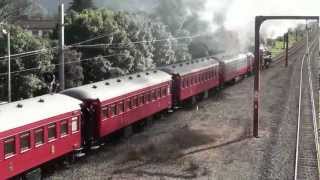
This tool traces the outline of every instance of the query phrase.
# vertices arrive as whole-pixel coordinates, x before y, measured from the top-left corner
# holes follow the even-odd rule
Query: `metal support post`
[[[254,68],[255,72],[254,87],[254,104],[253,102],[254,107],[253,118],[254,118],[253,123],[253,136],[257,138],[259,137],[258,131],[259,123],[259,101],[260,81],[260,71],[261,67],[260,58],[260,29],[262,21],[261,16],[257,16],[255,20],[255,57]]]
[[[12,100],[11,87],[11,54],[10,39],[10,33],[8,30],[7,35],[7,41],[8,57],[8,102],[9,104]]]
[[[60,21],[59,28],[60,26],[59,41],[59,76],[60,90],[64,90],[65,88],[65,69],[64,52],[64,5],[60,0],[59,11],[60,17]]]
[[[260,28],[263,22],[267,20],[280,20],[291,19],[293,20],[298,19],[302,20],[311,19],[320,21],[319,20],[319,16],[256,16],[255,19],[255,55],[254,72],[255,70],[254,86],[253,111],[253,136],[257,138],[259,137],[258,128],[259,130],[259,105],[260,97],[259,93],[260,89],[260,71],[261,67],[260,58]]]
[[[288,56],[289,42],[289,33],[286,33],[285,36],[286,48],[286,52],[285,56],[286,54],[285,59],[285,67],[288,67]]]

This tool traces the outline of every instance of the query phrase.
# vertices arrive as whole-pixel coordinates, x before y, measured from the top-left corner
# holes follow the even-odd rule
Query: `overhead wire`
[[[133,42],[113,43],[105,44],[83,45],[81,45],[81,44],[93,41],[99,39],[109,36],[110,36],[110,34],[106,35],[103,34],[99,35],[90,39],[68,45],[65,46],[65,49],[72,48],[82,48],[107,46],[105,47],[114,46],[120,46],[134,44],[142,44],[152,42],[159,42],[175,40],[188,39],[192,39],[198,37],[203,36],[203,34],[191,36],[188,36],[174,37],[162,39],[150,40],[139,41]],[[38,50],[31,51],[27,52],[10,55],[11,59],[12,60],[16,60],[19,58],[37,55],[45,53],[49,50],[51,49],[54,50],[58,49],[58,47],[53,47],[51,48],[45,48]],[[8,56],[2,56],[0,59],[5,59],[7,60],[0,60],[0,62],[8,61],[6,58],[8,58]]]
[[[168,41],[186,39],[192,39],[198,37],[204,36],[206,34],[197,34],[199,35],[187,36],[173,37],[161,39],[151,40],[137,41],[133,42],[115,43],[104,44],[86,45],[81,45],[81,44],[95,40],[108,36],[110,35],[100,35],[93,38],[66,46],[66,48],[79,47],[84,46],[88,47],[101,46],[101,45],[108,46],[113,46],[117,45],[119,46],[123,45],[138,44],[142,44],[147,43]],[[40,49],[42,50],[37,50],[23,53],[12,55],[15,56],[19,55],[23,55],[25,56],[17,57],[16,58],[26,57],[28,56],[40,54],[41,51],[47,50],[49,49]],[[14,71],[10,73],[12,74],[16,74],[17,73],[29,71],[33,70],[42,69],[39,67],[34,67],[36,68],[31,68],[18,71]],[[95,57],[86,59],[78,61],[68,62],[64,64],[70,64],[77,63],[94,59],[95,58],[100,56],[98,56]],[[110,57],[120,55],[125,55],[123,54],[115,54],[113,55],[101,56],[102,57]],[[52,64],[48,66],[58,66],[63,64]],[[0,76],[6,75],[9,73],[0,73]],[[50,49],[55,49],[58,47],[54,47]],[[3,58],[5,57],[0,57],[0,59]],[[9,56],[4,56],[7,57]]]
[[[50,50],[57,50],[58,48],[56,45],[55,47],[39,49],[40,50],[29,51],[21,53],[14,54],[10,55],[10,58],[12,58],[12,60],[17,59],[23,57],[31,56],[45,53]],[[102,34],[97,36],[80,42],[71,44],[70,45],[66,45],[64,49],[67,49],[71,46],[79,45],[96,40],[109,36],[110,36],[110,34],[106,35],[107,34]],[[7,59],[8,57],[8,55],[0,57],[0,59]],[[0,62],[6,61],[8,60],[0,60]]]
[[[110,55],[102,56],[97,56],[89,58],[84,59],[77,61],[73,61],[64,63],[65,65],[78,63],[88,61],[95,60],[99,60],[96,58],[100,57],[107,58],[107,57],[120,56],[124,56],[127,54],[114,54]],[[15,74],[19,73],[24,72],[35,70],[38,70],[42,68],[40,67],[33,67],[35,68],[30,68],[22,70],[16,71],[12,71],[11,74]],[[58,63],[60,64],[53,64],[47,65],[50,67],[54,67],[62,65],[62,63]],[[0,76],[8,75],[8,73],[0,73]]]
[[[107,44],[103,43],[99,44],[83,45],[78,45],[70,46],[68,47],[75,48],[86,48],[97,47],[101,47],[106,46],[104,47],[116,46],[120,46],[134,44],[142,44],[149,43],[160,42],[176,40],[188,39],[192,39],[198,37],[204,36],[206,34],[197,34],[199,35],[187,36],[173,37],[161,39],[149,40],[138,41],[132,42],[114,43],[109,43]]]

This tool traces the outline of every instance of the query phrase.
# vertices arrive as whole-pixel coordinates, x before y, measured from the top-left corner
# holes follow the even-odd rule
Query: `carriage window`
[[[139,103],[137,95],[134,99],[134,102],[135,106],[139,106]]]
[[[38,128],[40,129],[35,130],[35,145],[38,146],[44,144],[44,132],[43,128]]]
[[[152,98],[151,96],[152,100],[154,100],[156,99],[156,91],[154,91],[156,90],[152,91]]]
[[[11,156],[15,154],[16,153],[15,148],[15,139],[16,138],[12,137],[7,139],[4,141],[4,153],[6,158]]]
[[[140,103],[142,104],[146,103],[144,101],[144,96],[142,95],[140,95],[139,98]]]
[[[124,103],[122,101],[118,106],[119,110],[119,114],[120,113],[124,112]]]
[[[112,105],[111,108],[111,116],[113,116],[117,115],[116,105]]]
[[[159,98],[161,97],[161,88],[160,88],[156,90],[156,97]]]
[[[150,92],[147,94],[148,98],[149,103],[150,102],[152,98],[151,97],[151,92]]]
[[[130,98],[128,101],[128,109],[132,109],[132,103]]]
[[[144,95],[144,100],[146,104],[148,101],[148,94],[146,92]]]
[[[57,135],[56,130],[56,125],[54,124],[52,124],[48,126],[48,139],[51,140],[56,139]]]
[[[108,118],[109,117],[109,113],[108,109],[109,111],[108,107],[106,107],[102,109],[102,114],[103,118]]]
[[[78,117],[73,117],[72,120],[71,125],[71,129],[72,133],[74,133],[78,131],[79,131],[79,121]]]
[[[167,96],[167,88],[165,87],[163,88],[162,89],[162,96]]]
[[[135,102],[134,97],[131,98],[131,103],[133,109],[135,106]]]
[[[64,136],[68,134],[68,124],[67,120],[63,120],[65,121],[61,121],[60,128],[60,135],[63,136]]]
[[[28,133],[24,133],[20,135],[20,148],[21,152],[25,151],[31,148],[30,137],[30,132],[26,132]]]

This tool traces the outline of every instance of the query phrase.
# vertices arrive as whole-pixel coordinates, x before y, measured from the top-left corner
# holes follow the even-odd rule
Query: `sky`
[[[206,0],[205,10],[200,12],[201,18],[211,24],[212,30],[213,31],[217,28],[217,24],[213,22],[214,17],[217,12],[225,17],[223,25],[228,29],[233,30],[238,30],[244,32],[253,31],[254,17],[257,15],[313,15],[320,16],[320,0]],[[305,23],[305,21],[295,21],[291,20],[281,21],[268,21],[263,24],[261,31],[269,37],[275,37],[279,36],[283,34],[291,27],[295,27],[299,23]],[[58,0],[40,0],[43,4],[51,13],[56,11],[55,7],[56,7]],[[150,0],[139,1],[141,6],[149,6]],[[100,4],[107,4],[113,2],[110,0],[95,0],[96,2],[100,2]],[[125,0],[132,3],[136,3],[137,0]],[[69,5],[70,0],[62,0]]]
[[[214,14],[210,12],[213,10],[221,10],[225,12],[225,20],[224,24],[227,29],[248,29],[248,28],[253,30],[254,21],[254,17],[258,15],[305,15],[320,16],[320,0],[207,0],[206,9],[203,13],[203,18],[209,21],[214,18]],[[265,32],[269,37],[275,37],[281,35],[287,31],[289,27],[295,27],[299,23],[305,23],[305,21],[296,21],[290,20],[282,21],[276,20],[278,21],[268,21],[263,24],[261,31]]]

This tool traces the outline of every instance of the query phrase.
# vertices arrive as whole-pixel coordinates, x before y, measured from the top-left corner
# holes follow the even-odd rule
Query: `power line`
[[[118,46],[134,44],[139,44],[150,43],[159,42],[168,41],[177,40],[188,39],[192,39],[198,37],[204,36],[206,34],[198,34],[200,35],[188,36],[174,37],[162,39],[150,40],[139,41],[133,42],[115,43],[104,44],[100,44],[84,45],[78,45],[70,46],[68,47],[79,48],[88,48],[103,47]]]
[[[137,41],[133,42],[117,43],[102,44],[86,45],[81,45],[81,44],[93,41],[99,39],[109,36],[111,36],[110,34],[106,35],[102,34],[97,36],[80,42],[65,46],[65,49],[68,49],[73,47],[76,48],[86,48],[103,46],[107,47],[112,46],[120,46],[134,44],[140,44],[156,42],[170,41],[175,40],[188,39],[192,39],[198,37],[204,36],[206,34],[201,34],[190,36],[173,37],[169,38],[152,40]],[[37,55],[41,54],[46,53],[50,50],[56,50],[59,48],[57,47],[53,47],[51,48],[45,48],[38,50],[31,51],[22,53],[14,54],[10,56],[13,59],[11,60],[16,60],[19,58],[20,58]],[[5,59],[9,57],[7,56],[2,56],[4,57],[0,57],[0,59]],[[3,62],[8,60],[0,60],[0,62]]]
[[[31,56],[41,54],[46,53],[50,50],[57,50],[58,48],[56,45],[55,47],[49,48],[45,48],[37,50],[14,54],[10,56],[13,59],[17,59],[23,57]],[[111,36],[110,34],[106,35],[102,34],[100,35],[99,35],[90,39],[85,40],[80,42],[71,44],[64,47],[66,48],[63,49],[67,49],[72,46],[79,45],[96,40],[109,36]],[[6,59],[9,57],[7,56],[2,56],[0,59]],[[1,60],[0,62],[6,61],[8,60]]]
[[[112,55],[100,56],[96,56],[91,58],[83,59],[79,61],[75,61],[64,63],[65,65],[77,63],[88,61],[95,60],[99,60],[95,58],[101,57],[105,58],[109,57],[118,56],[124,56],[127,54],[114,54]],[[19,73],[24,72],[35,70],[39,70],[42,68],[40,67],[34,67],[36,68],[32,68],[16,71],[12,71],[11,74],[15,74]],[[50,67],[54,67],[62,65],[63,64],[57,63],[59,64],[55,64],[47,65]],[[8,73],[0,73],[0,76],[8,75]]]
[[[32,54],[32,55],[36,53],[41,53],[48,50],[46,48],[45,49],[44,47],[43,49],[31,51],[21,53],[10,55],[10,57],[14,58],[18,56],[29,55],[27,54]],[[9,57],[7,56],[4,56],[0,57],[0,59],[5,59]]]
[[[106,35],[107,34],[102,34],[100,35],[99,35],[90,39],[86,40],[76,43],[68,45],[67,46],[67,47],[77,45],[79,45],[89,42],[100,39],[105,37],[112,36],[110,34]]]
[[[20,57],[11,58],[11,60],[26,60],[24,59],[18,59],[20,58],[29,57],[30,56],[34,56],[44,54],[48,51],[44,51],[42,52],[32,53],[24,55],[18,56]],[[0,60],[0,62],[5,62],[9,61],[6,59],[4,60]]]

